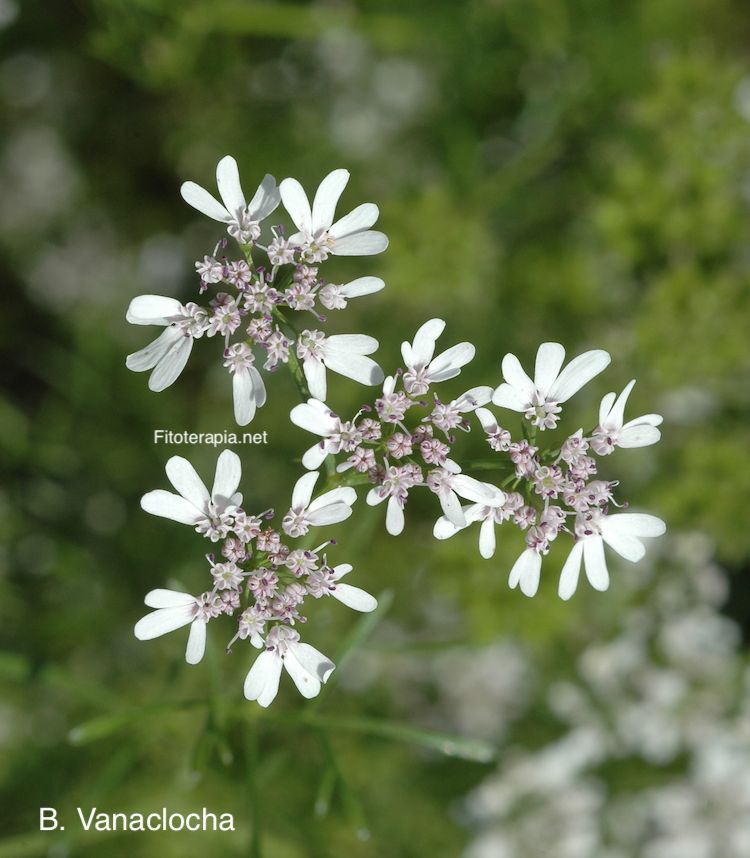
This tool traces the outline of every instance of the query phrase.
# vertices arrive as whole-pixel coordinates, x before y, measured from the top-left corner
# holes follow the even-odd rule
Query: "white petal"
[[[178,327],[170,326],[163,331],[160,336],[138,352],[128,355],[126,359],[126,365],[130,370],[138,372],[149,370],[156,366],[165,356],[178,340],[182,339],[184,334]]]
[[[492,517],[488,517],[483,521],[480,529],[479,546],[480,554],[483,558],[488,559],[495,555],[496,545],[495,524]]]
[[[365,276],[356,279],[346,284],[342,285],[340,291],[347,298],[351,298],[358,297],[377,292],[383,289],[385,284],[381,278],[372,276]]]
[[[390,535],[397,536],[401,534],[404,528],[405,520],[403,508],[397,498],[391,496],[388,500],[386,515],[386,530]]]
[[[283,663],[281,657],[274,652],[265,649],[257,658],[247,675],[244,684],[244,697],[249,700],[255,700],[264,708],[270,705],[277,695]]]
[[[510,353],[505,355],[502,361],[502,371],[505,382],[515,388],[523,402],[530,402],[535,389],[532,381],[523,369],[517,357]]]
[[[351,564],[340,564],[332,568],[333,576],[334,580],[338,581],[339,580],[352,571],[353,567]]]
[[[584,563],[586,574],[591,586],[600,591],[606,590],[609,585],[609,576],[604,553],[604,543],[601,537],[593,536],[582,539]]]
[[[320,692],[321,682],[317,677],[300,664],[291,646],[287,651],[283,659],[283,664],[301,695],[307,699],[315,698]]]
[[[141,295],[131,299],[125,319],[131,324],[144,325],[168,325],[176,317],[182,317],[182,305],[176,299],[164,296],[152,295]]]
[[[252,199],[248,205],[248,211],[251,218],[257,221],[261,221],[267,217],[279,206],[281,198],[279,190],[274,177],[270,174],[266,174]]]
[[[380,384],[384,379],[383,369],[372,359],[363,355],[335,352],[326,355],[325,365],[334,372],[368,386],[375,386]]]
[[[372,595],[361,589],[344,583],[345,584],[337,584],[331,595],[343,604],[352,609],[362,612],[371,612],[375,610],[378,604],[376,599]]]
[[[231,215],[236,218],[244,211],[246,204],[245,197],[241,187],[237,162],[232,156],[225,156],[218,162],[216,173],[217,185],[224,205]]]
[[[489,386],[478,386],[467,391],[458,398],[455,403],[461,413],[468,413],[474,411],[490,402],[493,394],[493,388]]]
[[[326,682],[335,668],[335,664],[330,659],[315,648],[308,644],[299,642],[289,646],[299,664],[310,674],[315,677],[322,683]]]
[[[507,408],[516,412],[524,412],[528,407],[530,403],[530,397],[527,397],[525,393],[507,383],[503,383],[494,390],[492,401],[496,406]]]
[[[330,253],[334,255],[347,256],[364,256],[373,255],[383,252],[388,246],[389,240],[383,232],[369,230],[362,232],[356,233],[336,239]]]
[[[333,503],[344,503],[351,506],[355,503],[357,498],[355,489],[352,487],[343,486],[328,491],[324,493],[310,503],[307,508],[309,513]]]
[[[329,408],[322,402],[316,399],[310,399],[305,403],[295,406],[290,413],[291,422],[309,432],[325,437],[329,436],[335,429],[338,421],[331,413]]]
[[[176,591],[165,589],[156,589],[149,592],[144,598],[144,602],[148,607],[155,608],[165,608],[191,605],[195,603],[195,599],[192,595]]]
[[[446,517],[442,515],[435,523],[433,530],[433,535],[436,539],[443,540],[447,539],[453,536],[463,528],[457,526]]]
[[[148,387],[155,392],[159,392],[167,388],[178,378],[185,366],[192,350],[194,337],[182,334],[179,338],[159,361],[149,378]]]
[[[663,535],[666,531],[666,525],[663,520],[653,515],[640,513],[618,513],[602,519],[601,525],[603,535],[607,536],[614,531],[631,534],[638,537],[651,538]]]
[[[483,428],[487,431],[493,431],[498,428],[497,418],[486,408],[477,408],[475,412],[476,416],[478,417]]]
[[[563,369],[548,394],[548,400],[563,403],[571,397],[587,383],[606,368],[611,360],[610,354],[602,350],[591,350],[576,357]]]
[[[173,520],[181,523],[194,525],[205,517],[204,513],[182,497],[164,490],[154,490],[144,495],[141,500],[141,507],[148,513]]]
[[[239,370],[233,374],[232,378],[234,417],[238,425],[243,426],[248,425],[254,418],[256,411],[256,404],[252,379],[249,372],[243,370]]]
[[[193,621],[193,609],[192,605],[157,609],[138,621],[134,628],[135,637],[140,640],[150,640],[185,626]]]
[[[185,657],[188,664],[198,664],[203,658],[205,651],[207,622],[202,619],[197,619],[192,622],[188,639]]]
[[[209,498],[208,490],[190,462],[182,457],[174,456],[169,459],[165,468],[168,479],[177,492],[199,510],[207,513]]]
[[[193,182],[189,181],[182,184],[180,191],[181,195],[186,202],[193,207],[210,218],[222,222],[227,223],[231,221],[232,217],[222,204],[217,201],[210,193],[200,186]]]
[[[313,397],[321,400],[325,400],[327,391],[326,374],[325,364],[313,357],[308,357],[303,362],[303,370],[310,392]]]
[[[226,505],[236,492],[241,480],[242,472],[241,460],[236,452],[226,449],[220,454],[217,461],[213,485],[211,495],[218,506]]]
[[[334,247],[338,246],[339,240],[346,236],[365,231],[370,229],[377,221],[379,214],[379,210],[376,204],[368,203],[364,203],[357,207],[345,216],[338,220],[329,230],[330,235],[337,239]]]
[[[520,585],[521,592],[526,596],[531,597],[536,594],[539,584],[542,559],[538,553],[531,549],[526,549],[516,561],[509,574],[509,585],[512,589]]]
[[[569,600],[575,592],[577,587],[580,571],[581,562],[583,554],[583,541],[576,542],[571,550],[561,571],[558,589],[558,594],[561,599],[565,600]]]
[[[312,232],[312,216],[309,202],[304,190],[299,182],[291,177],[282,181],[279,187],[281,199],[287,211],[298,229],[303,232],[308,233]]]
[[[312,228],[314,233],[323,230],[328,230],[332,225],[336,207],[349,179],[349,172],[344,169],[337,169],[328,174],[319,185],[313,202],[312,213]]]
[[[599,425],[603,427],[612,408],[617,397],[617,393],[611,392],[603,397],[600,405],[599,414]]]
[[[319,508],[312,512],[307,514],[307,518],[310,523],[315,526],[324,526],[339,523],[349,518],[352,514],[352,510],[351,506],[342,502],[337,502]]]
[[[658,442],[661,438],[661,433],[659,429],[652,425],[648,424],[632,425],[623,428],[618,435],[617,446],[626,449],[643,447],[652,445]]]
[[[565,350],[560,343],[548,342],[540,345],[536,355],[534,385],[544,399],[558,376],[565,357]]]
[[[411,346],[407,343],[402,344],[402,354],[407,365],[412,367],[425,366],[431,361],[434,354],[436,341],[444,331],[446,324],[442,319],[434,318],[423,324],[417,331]],[[404,352],[404,346],[408,347],[408,359]]]
[[[464,474],[456,474],[452,481],[451,485],[460,496],[466,499],[492,506],[499,506],[505,502],[505,494],[498,488],[490,484],[475,479]]]
[[[381,494],[377,489],[374,488],[369,490],[366,499],[366,503],[371,506],[375,506],[380,504],[385,500],[387,496]]]
[[[456,493],[451,491],[441,493],[438,497],[445,516],[458,528],[464,528],[467,524],[463,510]]]
[[[310,470],[316,470],[321,466],[328,454],[324,446],[320,442],[306,451],[301,460],[304,467]]]
[[[429,365],[429,377],[434,382],[440,382],[455,377],[461,368],[472,360],[475,354],[475,348],[471,343],[463,342],[450,348],[432,360]]]
[[[633,379],[627,385],[614,403],[606,420],[606,422],[601,424],[603,428],[610,429],[618,429],[622,427],[624,422],[624,413],[627,401],[635,383],[635,379]]]
[[[306,509],[311,499],[313,491],[319,475],[317,472],[310,472],[303,475],[296,483],[293,492],[291,505],[293,509],[301,510]]]
[[[378,349],[379,345],[378,340],[370,336],[359,334],[337,334],[327,338],[325,344],[325,354],[334,353],[341,355],[348,356],[352,354],[367,355],[374,353]]]

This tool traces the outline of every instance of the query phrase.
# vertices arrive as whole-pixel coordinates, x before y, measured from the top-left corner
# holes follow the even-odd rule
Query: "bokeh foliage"
[[[174,450],[152,444],[152,429],[231,430],[230,391],[210,343],[199,342],[184,377],[159,396],[124,368],[124,355],[145,341],[123,321],[130,297],[152,291],[190,300],[192,261],[211,247],[218,233],[181,203],[178,185],[187,176],[210,186],[218,157],[235,154],[249,185],[267,171],[312,185],[336,165],[353,171],[345,201],[375,200],[392,245],[382,258],[336,262],[341,277],[373,273],[386,278],[387,290],[350,306],[338,327],[377,335],[384,367],[396,365],[399,343],[430,315],[448,319],[450,340],[471,339],[478,354],[458,386],[499,381],[498,359],[511,350],[528,363],[539,340],[561,340],[571,352],[596,345],[613,351],[612,367],[575,401],[569,428],[589,422],[599,396],[637,376],[633,413],[661,410],[666,418],[661,446],[617,455],[624,496],[666,518],[673,530],[701,529],[714,540],[718,558],[735,573],[728,613],[750,623],[746,497],[750,492],[750,296],[750,67],[746,54],[750,8],[729,0],[499,0],[313,3],[188,0],[82,0],[74,5],[0,1],[0,263],[5,293],[0,344],[5,381],[1,404],[2,655],[0,856],[46,854],[51,840],[35,834],[39,805],[231,810],[242,823],[236,836],[149,836],[63,842],[55,855],[160,855],[381,856],[458,856],[467,837],[455,814],[456,802],[485,775],[488,765],[444,755],[407,730],[443,726],[377,675],[362,678],[357,653],[313,715],[288,688],[267,717],[240,699],[247,652],[225,659],[216,638],[207,664],[188,669],[174,635],[146,646],[131,637],[145,591],[170,581],[199,586],[202,543],[190,530],[147,518],[137,506],[142,492],[163,484],[163,463]],[[394,598],[365,647],[419,655],[509,638],[529,649],[541,682],[553,682],[575,646],[579,623],[618,624],[605,596],[583,593],[563,607],[555,596],[553,551],[540,595],[531,603],[506,587],[506,571],[521,546],[508,538],[490,563],[479,560],[472,533],[435,546],[427,504],[415,505],[405,538],[385,536],[379,511],[363,510],[339,533],[341,558],[352,559],[363,586]],[[284,505],[309,438],[286,422],[295,387],[281,375],[255,425],[272,439],[269,448],[243,448],[244,490],[260,509]],[[355,624],[350,614],[325,603],[312,615],[313,644],[335,655]],[[342,381],[332,404],[344,414],[368,398],[360,387]],[[516,740],[537,744],[551,727],[541,718],[524,726]],[[186,453],[207,473],[215,451],[201,447]]]

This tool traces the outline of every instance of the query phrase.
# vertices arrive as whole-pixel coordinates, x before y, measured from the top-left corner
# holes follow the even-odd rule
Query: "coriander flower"
[[[576,517],[576,531],[577,539],[561,571],[558,594],[564,600],[570,599],[576,590],[582,561],[590,584],[597,590],[604,591],[609,587],[609,575],[604,550],[605,543],[626,560],[637,563],[645,554],[646,548],[640,539],[657,537],[665,533],[666,527],[664,521],[653,515],[637,513],[622,513],[611,515],[603,515],[590,511]]]
[[[535,426],[542,430],[554,428],[558,422],[561,404],[569,399],[588,382],[607,367],[611,359],[609,354],[602,350],[590,350],[576,357],[562,370],[562,366],[565,356],[565,350],[561,344],[549,342],[540,345],[536,358],[534,381],[530,379],[523,369],[517,357],[512,354],[506,354],[502,362],[504,382],[496,388],[492,400],[494,404],[521,413]]]
[[[238,167],[235,158],[226,155],[217,165],[216,175],[218,188],[223,204],[202,187],[191,181],[183,183],[180,190],[183,199],[190,205],[213,220],[227,224],[229,234],[242,244],[250,244],[260,236],[260,223],[270,215],[279,205],[280,195],[273,176],[266,174],[251,201],[247,204],[240,182]]]
[[[233,516],[242,502],[242,495],[237,492],[241,477],[241,463],[237,453],[225,449],[218,458],[213,486],[210,494],[190,462],[178,455],[169,459],[165,468],[168,479],[179,494],[160,489],[152,491],[142,497],[141,506],[146,512],[182,523],[193,525],[195,529],[215,542],[227,535]]]
[[[482,482],[459,472],[455,472],[446,467],[430,470],[425,483],[437,496],[444,514],[447,519],[458,528],[464,528],[467,523],[459,497],[492,507],[501,506],[505,501],[505,493],[491,484]],[[450,463],[455,469],[455,463]]]
[[[349,299],[375,293],[386,287],[384,281],[380,278],[372,276],[364,276],[342,285],[328,283],[321,288],[318,294],[320,301],[327,309],[338,310],[346,308]]]
[[[194,338],[202,335],[208,327],[207,317],[191,311],[191,307],[185,307],[175,299],[156,295],[141,295],[131,300],[126,316],[128,323],[139,325],[156,325],[165,327],[164,333],[143,349],[127,356],[126,367],[137,372],[153,370],[149,378],[148,386],[152,391],[159,392],[171,385],[184,369],[192,349]]]
[[[306,451],[302,458],[302,465],[309,470],[318,469],[328,454],[336,454],[343,450],[348,452],[355,449],[363,434],[355,428],[353,423],[345,423],[329,409],[325,402],[312,398],[305,403],[295,406],[290,413],[291,422],[303,429],[320,436],[322,440]]]
[[[485,559],[489,559],[495,555],[496,545],[495,525],[500,524],[510,519],[516,509],[523,504],[522,498],[516,492],[509,495],[503,494],[503,500],[501,504],[490,505],[486,503],[475,503],[462,508],[466,522],[465,527],[475,522],[482,522],[479,535],[479,553]],[[445,516],[441,516],[434,525],[433,535],[436,539],[443,540],[450,538],[465,528],[458,526]]]
[[[356,334],[344,334],[327,337],[321,332],[305,330],[301,333],[297,341],[297,356],[302,361],[304,374],[312,396],[321,401],[325,400],[327,391],[326,368],[344,376],[369,386],[380,384],[384,377],[383,371],[375,361],[365,356],[377,351],[378,341],[369,336]]]
[[[624,410],[629,396],[636,381],[632,379],[619,396],[612,392],[607,394],[602,400],[599,413],[599,424],[593,434],[591,446],[598,455],[607,455],[613,452],[616,447],[629,448],[648,446],[657,443],[662,435],[657,427],[662,423],[663,419],[659,414],[649,414],[638,417],[624,423]]]
[[[282,668],[289,674],[302,696],[308,699],[318,696],[322,683],[326,682],[336,666],[329,659],[313,647],[300,641],[299,633],[288,626],[276,625],[271,629],[266,638],[264,651],[258,656],[246,677],[244,685],[244,694],[247,699],[257,701],[259,705],[265,708],[274,700],[278,692]]]
[[[516,561],[509,574],[509,586],[513,589],[519,586],[522,593],[529,597],[534,596],[538,590],[542,561],[541,553],[534,548],[529,547],[525,549]]]
[[[287,178],[282,181],[279,188],[282,201],[299,232],[289,237],[289,244],[303,247],[306,258],[313,262],[324,261],[328,255],[372,255],[384,251],[388,245],[388,239],[383,233],[369,229],[378,220],[379,210],[375,204],[369,203],[362,204],[345,216],[334,222],[336,205],[349,179],[349,172],[344,169],[337,169],[324,178],[317,191],[311,208],[307,195],[297,179]]]
[[[242,426],[249,424],[255,416],[256,409],[263,406],[266,401],[266,390],[262,377],[254,365],[255,360],[250,347],[245,343],[238,343],[226,348],[224,366],[232,372],[234,413],[236,422]]]
[[[310,471],[301,477],[296,483],[293,491],[291,507],[282,522],[282,528],[287,535],[297,537],[305,535],[312,526],[320,526],[338,523],[350,517],[352,513],[351,505],[356,501],[356,491],[350,487],[339,487],[329,491],[312,500],[312,494],[320,472]]]
[[[147,606],[156,609],[137,622],[134,628],[135,637],[140,640],[150,640],[190,624],[190,628],[185,657],[188,664],[198,664],[204,656],[206,637],[206,626],[209,620],[222,613],[222,607],[219,599],[212,593],[204,593],[199,599],[185,593],[164,589],[154,589],[147,594],[144,601]]]
[[[422,325],[418,330],[412,343],[404,342],[401,347],[402,356],[405,364],[404,387],[408,393],[419,396],[427,392],[430,384],[444,381],[458,376],[462,367],[473,359],[476,349],[471,343],[463,342],[450,348],[436,357],[433,357],[437,340],[444,330],[446,324],[443,320],[435,318]]]

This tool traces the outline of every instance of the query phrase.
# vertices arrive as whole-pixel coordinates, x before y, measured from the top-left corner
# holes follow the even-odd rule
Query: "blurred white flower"
[[[230,156],[225,156],[218,163],[216,173],[217,184],[223,204],[202,187],[191,181],[183,183],[180,190],[183,198],[188,204],[212,219],[227,224],[229,234],[242,244],[250,244],[260,236],[260,223],[265,219],[279,206],[280,194],[273,176],[266,174],[251,201],[247,203],[240,183],[239,172],[236,160]]]
[[[383,233],[369,229],[378,220],[379,210],[375,204],[363,203],[345,216],[334,222],[335,210],[339,199],[349,179],[349,172],[344,169],[336,169],[324,178],[317,191],[311,208],[307,195],[299,182],[291,177],[282,181],[279,188],[283,203],[298,230],[289,240],[291,244],[304,247],[307,256],[311,262],[324,261],[328,255],[372,255],[384,251],[388,245],[388,239]]]
[[[274,626],[268,634],[265,643],[265,649],[257,658],[246,677],[244,685],[244,695],[249,700],[256,700],[263,708],[268,707],[277,696],[282,668],[286,670],[291,677],[302,696],[309,699],[318,695],[322,686],[327,680],[336,666],[328,658],[311,646],[300,641],[299,633],[288,626]]]
[[[591,446],[598,455],[607,455],[613,452],[616,447],[631,448],[647,446],[657,443],[662,435],[658,428],[664,419],[659,414],[646,414],[624,423],[624,410],[629,396],[636,381],[632,379],[619,396],[612,392],[607,394],[602,400],[599,413],[599,424],[592,436]]]
[[[526,374],[516,356],[509,353],[503,358],[502,367],[504,382],[497,387],[493,395],[494,404],[522,413],[535,426],[541,429],[555,428],[559,417],[560,405],[565,402],[607,366],[611,359],[609,354],[602,350],[591,350],[576,357],[562,370],[566,351],[560,343],[548,342],[540,345],[536,358],[534,381]]]

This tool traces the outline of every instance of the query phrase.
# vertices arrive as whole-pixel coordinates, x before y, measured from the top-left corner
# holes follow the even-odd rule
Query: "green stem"
[[[243,728],[245,743],[245,761],[250,821],[252,826],[248,853],[249,858],[262,858],[261,831],[260,825],[261,815],[260,800],[256,774],[259,760],[258,741],[258,725],[256,723]]]
[[[302,366],[293,347],[292,347],[289,351],[289,359],[287,365],[303,402],[307,401],[311,396],[304,374]],[[277,322],[284,333],[296,342],[299,333],[295,327],[278,307],[274,307],[272,311],[272,316]]]

